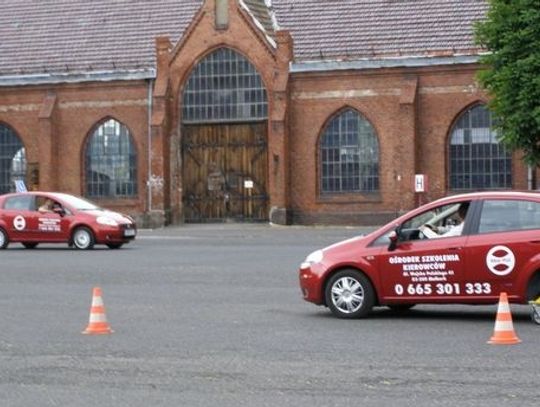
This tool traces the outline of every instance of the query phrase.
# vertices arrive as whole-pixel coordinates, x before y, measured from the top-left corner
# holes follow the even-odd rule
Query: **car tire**
[[[326,303],[334,315],[339,318],[348,319],[361,318],[367,316],[372,309],[375,303],[375,292],[371,283],[367,277],[362,273],[353,269],[348,269],[337,272],[328,281],[325,288],[325,295]]]
[[[113,249],[118,249],[122,247],[123,245],[123,243],[108,243],[107,246],[108,248]]]
[[[34,242],[23,242],[22,245],[27,249],[33,249],[38,246],[38,243]]]
[[[540,325],[540,308],[536,308],[539,306],[533,305],[532,304],[531,316],[531,320],[535,323],[539,325]]]
[[[0,228],[0,249],[6,249],[9,243],[9,238],[7,234],[4,229]]]
[[[416,304],[391,304],[393,305],[388,305],[388,309],[389,307],[393,312],[400,313],[406,312],[413,308]]]
[[[77,227],[73,233],[72,237],[72,241],[75,248],[79,250],[88,250],[92,249],[95,243],[95,239],[93,233],[89,228],[85,227]]]

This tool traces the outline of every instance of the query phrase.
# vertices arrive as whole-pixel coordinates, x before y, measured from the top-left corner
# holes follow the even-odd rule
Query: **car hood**
[[[119,223],[128,224],[129,224],[133,223],[132,219],[129,217],[120,213],[108,210],[88,210],[90,211],[85,211],[83,212],[87,214],[96,217],[101,217],[101,216],[109,218],[114,220]]]
[[[358,245],[365,241],[367,235],[361,235],[341,241],[326,247],[322,249],[324,253],[332,253],[346,251],[350,248],[358,249]]]

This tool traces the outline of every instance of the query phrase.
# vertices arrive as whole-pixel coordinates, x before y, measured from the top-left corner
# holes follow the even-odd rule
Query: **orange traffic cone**
[[[104,304],[102,299],[102,295],[101,288],[95,287],[93,290],[93,295],[91,308],[90,312],[89,323],[87,327],[82,333],[85,334],[99,335],[100,334],[109,334],[113,332],[106,320],[105,309]]]
[[[522,342],[517,336],[514,330],[509,304],[506,292],[501,292],[500,297],[494,330],[494,334],[487,343],[492,344],[516,344]]]

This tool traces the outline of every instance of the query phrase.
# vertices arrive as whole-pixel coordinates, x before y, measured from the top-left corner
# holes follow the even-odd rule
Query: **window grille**
[[[379,153],[378,140],[374,130],[370,123],[358,113],[352,109],[348,109],[331,120],[324,132],[320,144],[321,190],[322,194],[361,192],[374,192],[379,190]]]
[[[88,140],[85,151],[85,175],[86,187],[85,196],[92,198],[124,198],[137,196],[137,154],[128,128],[115,120],[110,119],[99,126]]]
[[[484,105],[477,105],[467,110],[460,116],[451,133],[449,150],[450,160],[449,185],[452,190],[507,189],[512,187],[511,154],[498,140],[496,133],[492,128],[492,115]]]
[[[222,48],[213,52],[196,65],[187,82],[183,96],[183,123],[235,122],[264,120],[268,117],[267,98],[266,91],[260,76],[253,65],[245,58],[236,52],[228,48]]]
[[[24,146],[19,138],[12,129],[7,126],[0,124],[0,194],[2,194],[15,191],[15,185],[14,181],[19,180],[25,180],[26,172],[26,159]]]

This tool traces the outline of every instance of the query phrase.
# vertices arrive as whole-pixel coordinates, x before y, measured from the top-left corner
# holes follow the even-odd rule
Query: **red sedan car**
[[[407,309],[419,303],[445,303],[488,304],[497,302],[501,292],[507,292],[510,302],[525,303],[540,297],[540,194],[532,192],[488,192],[460,195],[444,198],[415,209],[372,233],[341,242],[310,254],[300,266],[299,277],[301,290],[306,301],[327,306],[339,318],[356,318],[366,316],[374,306],[386,306],[397,309]]]
[[[66,243],[78,249],[91,249],[96,244],[104,244],[112,249],[116,249],[129,242],[135,238],[137,231],[135,223],[130,217],[114,212],[103,209],[84,199],[64,193],[40,192],[25,192],[8,194],[0,196],[0,249],[6,248],[10,242],[20,242],[27,248],[34,248],[40,243]]]

